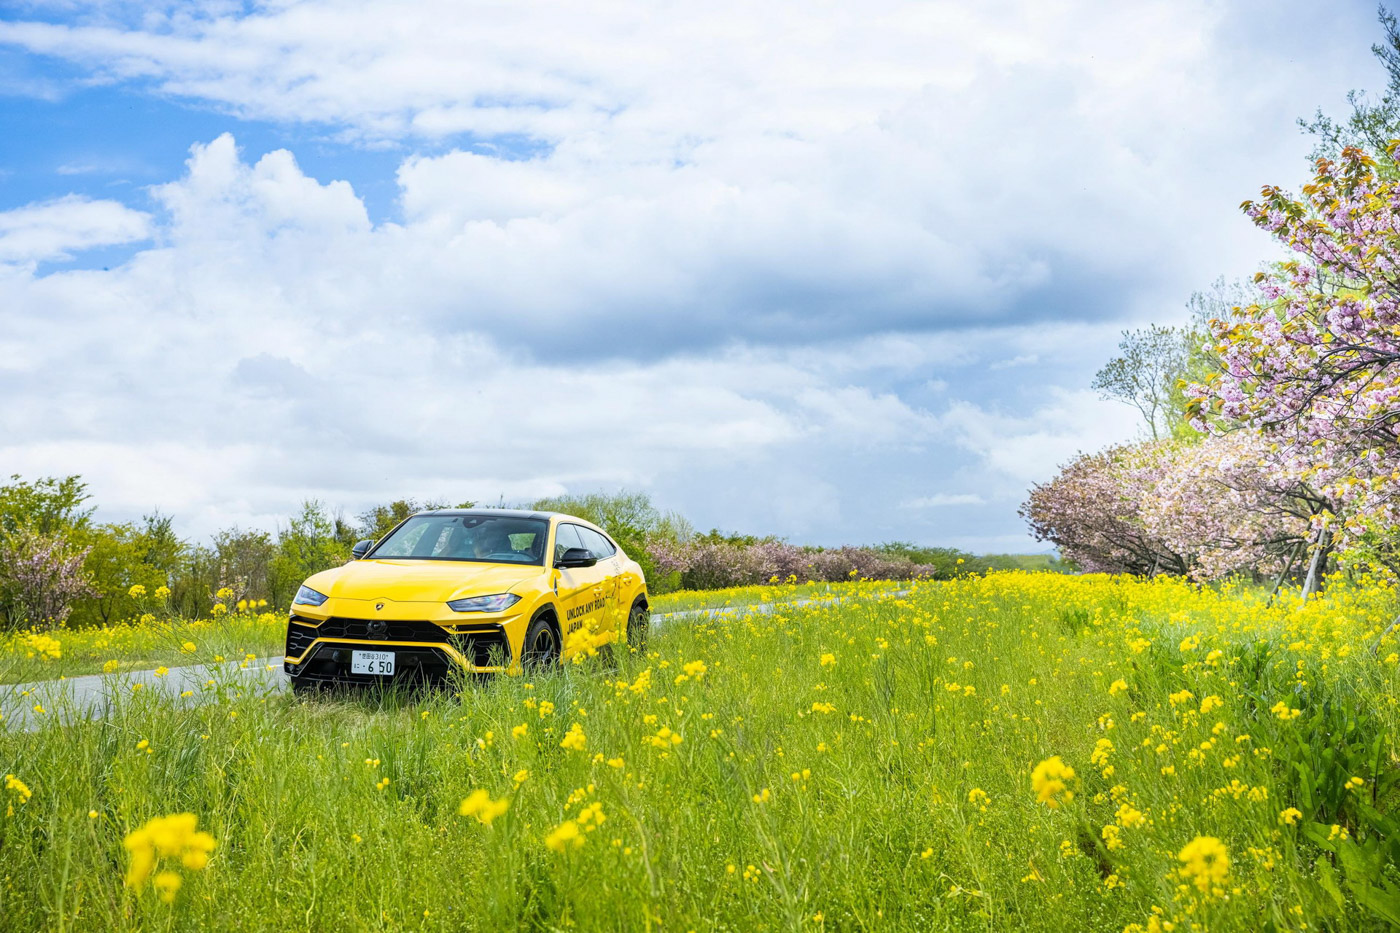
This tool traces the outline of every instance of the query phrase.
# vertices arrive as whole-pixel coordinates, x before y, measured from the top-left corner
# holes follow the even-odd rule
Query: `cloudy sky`
[[[905,539],[985,551],[1038,550],[1015,513],[1026,489],[1075,453],[1136,434],[1132,409],[1097,399],[1087,386],[1125,327],[1182,321],[1187,298],[1219,277],[1247,277],[1273,250],[1236,209],[1264,183],[1299,184],[1310,144],[1294,123],[1318,107],[1343,115],[1346,91],[1385,83],[1367,48],[1379,35],[1373,2],[995,0],[954,2],[475,3],[450,0],[11,1],[0,3],[0,474],[83,474],[108,520],[134,518],[158,506],[193,536],[232,524],[270,527],[308,496],[352,512],[395,496],[510,502],[573,491],[640,489],[699,525],[825,544]]]

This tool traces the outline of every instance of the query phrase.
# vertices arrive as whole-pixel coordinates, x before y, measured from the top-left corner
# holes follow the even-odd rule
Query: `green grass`
[[[643,654],[623,652],[533,678],[501,677],[442,693],[300,699],[238,695],[233,688],[194,708],[142,692],[118,704],[107,721],[0,736],[0,770],[26,782],[33,797],[0,789],[12,812],[0,818],[0,927],[17,930],[479,930],[522,929],[793,930],[797,929],[1120,930],[1154,916],[1213,930],[1375,930],[1387,928],[1341,864],[1345,846],[1313,837],[1334,822],[1364,842],[1387,837],[1361,808],[1394,813],[1395,639],[1367,651],[1394,596],[1373,590],[1269,609],[1249,593],[1198,591],[1185,584],[1001,573],[988,578],[917,586],[909,595],[666,626]],[[185,882],[173,905],[123,886],[123,836],[152,816],[191,811],[219,843],[204,871],[178,870]],[[1218,891],[1200,891],[1180,874],[1179,851],[1199,835],[1220,838],[1232,861]],[[1382,752],[1360,791],[1339,786],[1359,765],[1334,716],[1346,704]],[[1073,799],[1052,810],[1031,792],[1031,769],[1054,754],[1076,770]],[[546,836],[595,802],[606,820],[562,854],[545,846]],[[457,813],[460,801],[479,788],[510,806],[490,827]],[[1145,816],[1110,849],[1102,836],[1126,802]],[[573,723],[587,735],[583,752],[559,746]],[[1290,805],[1304,812],[1297,826],[1281,825],[1278,814]],[[1287,722],[1269,711],[1277,701],[1303,712]],[[1380,866],[1374,884],[1394,882],[1394,867]],[[684,736],[680,743],[655,738],[664,726]],[[1096,764],[1095,747],[1106,738],[1113,748]]]

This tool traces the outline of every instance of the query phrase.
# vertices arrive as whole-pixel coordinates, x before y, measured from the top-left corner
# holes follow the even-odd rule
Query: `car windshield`
[[[366,557],[381,559],[453,560],[498,563],[541,564],[548,530],[548,521],[540,519],[475,514],[441,515],[426,514],[411,517],[384,539]]]

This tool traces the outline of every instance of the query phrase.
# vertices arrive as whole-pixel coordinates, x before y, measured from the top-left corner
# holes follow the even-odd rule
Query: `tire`
[[[645,649],[650,625],[650,615],[649,608],[643,600],[639,599],[633,603],[630,611],[626,631],[626,640],[628,645],[638,651]]]
[[[522,649],[523,665],[526,669],[537,670],[555,667],[560,662],[561,648],[558,630],[549,615],[539,615],[532,620],[526,632]]]
[[[320,684],[316,682],[302,679],[295,677],[291,677],[291,689],[294,696],[300,698],[308,698],[317,696],[320,692],[321,688]]]

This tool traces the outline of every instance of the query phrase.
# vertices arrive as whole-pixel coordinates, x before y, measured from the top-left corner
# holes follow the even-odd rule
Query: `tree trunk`
[[[1271,605],[1279,590],[1283,581],[1291,570],[1300,550],[1303,546],[1306,540],[1298,542],[1290,552],[1288,559],[1276,580],[1268,600],[1266,604],[1266,608]]]
[[[1323,543],[1326,533],[1326,526],[1319,528],[1314,550],[1305,581],[1302,596],[1303,600],[1317,591],[1320,585],[1320,576],[1319,567],[1323,560],[1326,549]]]

